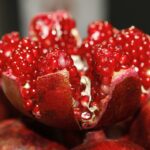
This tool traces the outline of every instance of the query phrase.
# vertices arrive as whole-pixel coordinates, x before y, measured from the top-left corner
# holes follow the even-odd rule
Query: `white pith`
[[[74,64],[77,69],[77,70],[82,71],[80,70],[86,71],[88,68],[88,66],[86,62],[82,60],[81,61],[81,57],[76,55],[71,55],[71,57],[73,60]]]
[[[88,114],[85,113],[87,112],[82,112],[81,117],[81,124],[80,122],[81,128],[86,129],[90,128],[95,127],[102,117],[105,112],[105,111],[107,108],[108,104],[112,97],[113,90],[116,86],[117,84],[122,82],[126,77],[137,77],[137,72],[132,68],[129,69],[125,70],[122,70],[118,72],[114,72],[112,82],[110,85],[110,86],[105,87],[105,85],[101,85],[100,89],[101,88],[103,88],[104,92],[108,93],[107,94],[107,96],[103,99],[100,100],[100,106],[101,108],[95,107],[91,107],[90,104],[92,102],[91,93],[91,83],[90,79],[86,76],[82,76],[81,79],[81,83],[85,85],[86,85],[86,87],[84,91],[82,91],[81,95],[85,95],[89,96],[89,103],[83,106],[87,106],[85,107],[88,108],[89,112],[91,112],[92,116],[90,119],[86,119],[82,119],[82,115],[87,115],[87,118],[88,118]],[[95,111],[98,111],[98,114],[95,114]],[[101,109],[102,107],[104,109]]]
[[[74,37],[75,37],[77,44],[78,47],[80,47],[81,43],[82,43],[79,32],[78,32],[77,28],[73,28],[72,30],[71,28],[71,33],[73,36]]]
[[[92,100],[91,97],[91,83],[90,79],[86,76],[82,76],[80,82],[80,83],[85,85],[86,86],[85,90],[81,92],[81,95],[84,96],[85,96],[85,95],[89,97],[89,102],[84,104],[84,108],[85,107],[88,109],[92,116],[91,115],[91,119],[88,113],[86,112],[82,112],[81,115],[81,124],[82,128],[92,128],[96,123],[97,122],[95,112],[97,110],[99,110],[99,108],[95,106],[91,107],[90,104]],[[83,115],[86,119],[82,119]]]

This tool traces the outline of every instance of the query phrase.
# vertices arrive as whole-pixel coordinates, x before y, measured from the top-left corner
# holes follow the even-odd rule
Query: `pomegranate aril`
[[[24,102],[24,106],[26,110],[31,111],[32,110],[34,105],[33,106],[33,101],[30,99],[26,99]]]
[[[41,116],[39,105],[35,105],[32,112],[33,114],[36,118],[40,118]]]
[[[76,67],[71,67],[69,70],[70,76],[72,77],[76,77],[78,75]]]
[[[90,120],[92,116],[92,114],[88,111],[83,111],[81,115],[81,118],[84,120]]]
[[[30,90],[25,88],[22,88],[21,90],[21,94],[23,97],[24,98],[30,98]]]

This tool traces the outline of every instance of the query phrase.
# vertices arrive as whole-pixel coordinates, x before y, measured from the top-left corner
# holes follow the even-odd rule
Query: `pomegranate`
[[[51,48],[49,49],[56,48],[65,49],[68,53],[72,54],[76,54],[77,53],[77,49],[80,45],[81,42],[79,34],[77,29],[76,28],[76,23],[68,12],[61,10],[63,11],[58,11],[46,13],[43,13],[35,16],[32,20],[30,24],[29,33],[29,35],[31,39],[36,41],[40,41],[45,48]]]
[[[112,43],[95,46],[99,42],[105,41],[114,34],[118,32],[109,23],[103,22],[95,22],[89,26],[88,32],[92,39],[95,37],[94,33],[98,32],[97,42],[96,39],[93,47],[91,44],[91,63],[88,63],[88,68],[85,67],[81,69],[78,69],[78,65],[75,66],[72,58],[72,54],[77,54],[75,52],[78,46],[78,36],[73,36],[72,33],[75,28],[75,23],[68,13],[63,11],[59,11],[53,13],[43,14],[36,16],[31,23],[29,32],[30,38],[25,38],[19,39],[19,36],[11,36],[5,35],[1,44],[3,48],[2,53],[9,48],[3,46],[7,42],[12,51],[8,56],[6,65],[2,65],[2,87],[6,95],[13,105],[21,111],[28,115],[36,118],[40,121],[50,126],[62,128],[67,128],[86,129],[96,127],[107,126],[123,120],[134,114],[139,107],[140,85],[137,72],[133,66],[124,67],[126,62],[119,64],[115,57],[124,57],[123,53],[117,49],[117,45]],[[70,38],[71,39],[77,42],[69,43]],[[86,57],[87,62],[90,60]],[[110,50],[112,46],[114,49]]]
[[[61,49],[47,50],[36,43],[27,38],[24,38],[19,40],[17,44],[11,46],[13,51],[6,65],[6,69],[3,70],[2,77],[2,87],[5,93],[12,104],[16,106],[21,111],[28,115],[36,118],[40,121],[46,124],[54,127],[65,128],[78,128],[83,129],[92,128],[96,126],[109,125],[117,122],[122,120],[131,115],[136,111],[139,106],[140,84],[136,72],[134,68],[130,68],[119,71],[113,75],[112,79],[108,86],[100,83],[98,87],[95,79],[90,81],[88,77],[81,73],[77,69],[74,65],[70,55],[66,51]],[[99,89],[102,94],[103,95],[99,95],[99,100],[91,91],[91,85],[95,87],[94,91]],[[131,102],[127,104],[127,100]],[[119,105],[120,109],[117,109]]]
[[[150,103],[148,100],[147,104],[144,105],[137,117],[133,123],[130,129],[130,139],[132,140],[136,143],[140,144],[142,146],[146,148],[144,149],[150,149],[150,139],[149,141],[150,133],[149,125],[150,123]]]
[[[55,149],[62,150],[66,150],[66,148],[59,144],[43,137],[42,137],[28,128],[22,121],[14,119],[9,119],[11,120],[8,120],[1,122],[0,127],[0,149],[10,150],[11,149],[25,149],[32,150],[30,149],[45,150],[51,150]]]
[[[72,149],[75,150],[88,150],[86,149],[91,150],[143,150],[145,149],[141,147],[136,144],[135,144],[127,139],[128,138],[112,139],[108,139],[106,138],[104,133],[101,131],[98,132],[88,133],[86,138],[83,144],[80,145]]]

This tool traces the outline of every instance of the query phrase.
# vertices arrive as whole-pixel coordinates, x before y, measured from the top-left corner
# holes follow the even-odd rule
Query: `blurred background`
[[[30,19],[36,14],[40,12],[53,11],[53,10],[62,9],[66,9],[71,12],[72,16],[76,19],[78,28],[80,32],[82,37],[86,37],[86,32],[87,26],[90,22],[98,19],[102,20],[106,20],[110,21],[113,25],[120,29],[130,27],[128,26],[134,25],[140,28],[144,31],[148,33],[150,33],[150,23],[148,15],[149,15],[150,9],[149,10],[150,5],[150,1],[148,0],[139,1],[135,0],[128,0],[124,1],[118,0],[0,0],[0,36],[8,32],[15,31],[19,31],[21,32],[23,36],[27,35],[28,28]]]

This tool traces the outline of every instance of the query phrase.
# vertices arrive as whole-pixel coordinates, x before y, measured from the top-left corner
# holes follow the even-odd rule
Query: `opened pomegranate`
[[[27,127],[22,121],[16,119],[10,119],[12,120],[8,120],[1,122],[0,127],[0,149],[3,150],[3,149],[7,150],[18,149],[39,150],[52,150],[56,149],[61,150],[66,150],[66,148],[59,144],[43,137],[39,135]]]
[[[130,139],[134,141],[134,142],[139,144],[145,148],[146,149],[150,149],[150,130],[149,126],[150,122],[150,103],[148,100],[148,103],[144,105],[137,117],[133,123],[130,129]]]
[[[132,67],[127,69],[120,69],[116,73],[110,72],[112,76],[109,81],[99,77],[96,70],[92,72],[92,76],[88,77],[79,72],[74,65],[70,55],[64,49],[54,49],[52,50],[44,48],[27,38],[23,38],[16,44],[11,46],[13,51],[6,66],[3,70],[2,79],[2,87],[9,100],[18,108],[27,115],[35,117],[40,121],[48,125],[61,128],[78,128],[83,129],[92,128],[96,126],[99,127],[103,125],[110,125],[128,117],[136,111],[139,105],[140,86],[136,71]],[[101,82],[103,81],[107,81],[109,82]],[[97,64],[92,67],[94,68]]]
[[[51,48],[49,49],[56,48],[65,49],[68,53],[72,54],[76,54],[77,53],[77,49],[81,43],[79,34],[77,29],[76,28],[76,24],[75,22],[69,13],[65,11],[54,11],[56,12],[52,12],[40,14],[35,16],[32,20],[30,24],[30,26],[29,35],[31,39],[36,41],[40,41],[45,48]]]
[[[96,132],[92,132],[88,133],[86,138],[83,144],[80,145],[72,149],[75,150],[143,150],[145,149],[136,144],[132,142],[125,137],[124,138],[116,139],[107,139],[107,138],[103,132],[102,131],[98,131]]]
[[[98,39],[93,46],[91,46],[90,59],[91,63],[88,63],[88,68],[83,68],[83,72],[79,71],[75,65],[71,57],[72,54],[76,54],[75,52],[77,48],[78,38],[73,34],[75,26],[75,23],[67,13],[63,11],[59,11],[53,13],[43,14],[36,17],[33,20],[30,27],[30,39],[27,38],[19,39],[11,41],[11,36],[6,35],[1,45],[5,45],[6,41],[11,48],[11,55],[9,55],[7,63],[2,66],[2,87],[9,100],[18,108],[27,115],[32,116],[44,123],[51,126],[65,128],[76,128],[84,129],[105,126],[124,120],[135,113],[139,106],[140,85],[137,72],[132,65],[125,67],[125,62],[119,63],[116,57],[120,56],[123,57],[123,51],[118,51],[117,44],[113,44],[113,40],[109,40],[110,42],[96,46],[94,45],[107,39],[117,32],[112,26],[104,22],[94,22],[89,28],[89,34],[93,39],[97,35],[92,35],[98,31]],[[3,47],[2,52],[7,51],[7,47]],[[77,41],[69,44],[70,39]],[[86,74],[85,69],[89,69]],[[87,62],[90,60],[86,57]],[[65,41],[64,42],[64,34],[65,35]],[[71,48],[68,44],[72,46]]]

